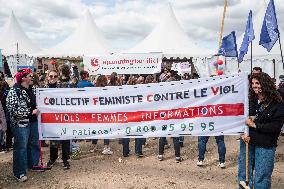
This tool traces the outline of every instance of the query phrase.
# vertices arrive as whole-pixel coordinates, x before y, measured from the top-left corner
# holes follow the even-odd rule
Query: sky
[[[161,18],[162,12],[167,2],[170,2],[179,23],[192,41],[200,47],[208,49],[216,49],[219,36],[224,0],[8,0],[0,0],[0,34],[13,9],[15,15],[23,29],[31,40],[40,47],[45,49],[52,47],[61,42],[73,32],[79,24],[81,18],[88,7],[98,27],[103,33],[106,39],[117,49],[128,49],[135,46],[149,34],[159,22]],[[232,30],[236,31],[237,37],[241,36],[245,29],[248,13],[251,8],[255,16],[262,5],[268,4],[269,0],[228,0],[228,4],[224,28],[224,35],[229,34]],[[275,4],[279,27],[284,31],[284,5],[283,0],[275,0]],[[263,17],[255,19],[263,19]]]

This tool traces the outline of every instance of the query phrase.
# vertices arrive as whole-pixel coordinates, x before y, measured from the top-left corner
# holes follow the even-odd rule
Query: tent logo
[[[99,70],[100,67],[99,62],[97,58],[93,58],[92,60],[91,58],[91,64],[94,68],[94,72],[95,71]]]

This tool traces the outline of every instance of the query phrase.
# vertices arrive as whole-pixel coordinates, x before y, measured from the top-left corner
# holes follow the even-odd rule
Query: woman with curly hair
[[[249,184],[251,188],[253,187],[257,189],[269,189],[271,186],[271,177],[274,166],[274,158],[277,145],[277,141],[284,121],[284,105],[281,96],[271,78],[267,73],[260,73],[254,74],[250,77],[249,108],[249,115],[251,116],[244,121],[249,128],[249,135],[243,135],[240,141],[240,149],[238,171],[238,181],[245,181],[245,143],[248,143],[249,151],[248,155],[249,163],[248,172],[249,180]],[[253,170],[254,172],[254,178],[253,175]]]

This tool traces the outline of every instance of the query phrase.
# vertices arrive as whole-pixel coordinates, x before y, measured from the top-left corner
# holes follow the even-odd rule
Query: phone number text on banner
[[[66,139],[84,139],[123,138],[128,137],[132,138],[153,137],[188,136],[205,136],[228,135],[237,135],[244,132],[245,128],[244,121],[248,114],[248,83],[246,74],[224,76],[191,80],[161,83],[146,84],[130,86],[76,89],[37,89],[37,96],[38,107],[41,113],[39,117],[39,130],[41,139],[63,140]]]

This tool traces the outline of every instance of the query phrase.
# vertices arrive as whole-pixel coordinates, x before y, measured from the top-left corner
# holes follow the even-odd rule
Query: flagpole
[[[284,71],[284,65],[283,56],[281,42],[279,29],[278,31],[279,43],[280,47],[281,57],[283,69]]]
[[[224,0],[224,6],[222,18],[221,24],[221,28],[219,36],[219,40],[218,49],[220,49],[221,45],[223,32],[224,28],[224,23],[226,12],[227,4],[227,0]],[[217,56],[217,61],[219,60],[219,56]],[[215,72],[217,72],[217,68],[216,67]]]
[[[253,66],[252,53],[252,40],[251,42],[251,73],[252,75]]]
[[[221,30],[219,36],[219,43],[218,48],[220,48],[222,39],[222,36],[224,28],[224,23],[226,11],[227,5],[227,0],[224,0],[224,7],[222,19],[221,24]]]

